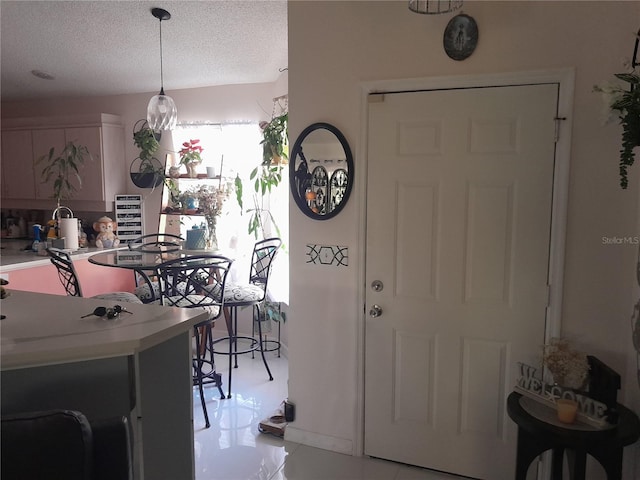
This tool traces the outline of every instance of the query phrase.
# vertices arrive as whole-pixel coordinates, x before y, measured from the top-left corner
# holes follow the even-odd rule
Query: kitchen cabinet
[[[14,131],[2,131],[1,167],[2,179],[2,200],[26,198],[35,198],[34,166],[33,161],[32,136],[31,130],[18,130]]]
[[[113,210],[115,194],[126,193],[126,180],[124,131],[120,117],[108,114],[91,114],[65,117],[50,117],[22,119],[8,119],[3,122],[2,138],[3,142],[2,153],[3,175],[9,173],[3,180],[2,202],[4,208],[54,209],[56,205],[53,196],[53,179],[43,185],[41,173],[46,164],[36,162],[53,147],[57,155],[69,141],[86,146],[93,157],[93,161],[86,160],[79,173],[82,179],[82,187],[76,179],[72,179],[77,189],[75,195],[70,199],[63,200],[63,204],[74,210],[105,212]],[[10,183],[16,186],[10,189],[6,188]],[[22,142],[23,148],[18,148]],[[5,137],[8,141],[6,147]]]

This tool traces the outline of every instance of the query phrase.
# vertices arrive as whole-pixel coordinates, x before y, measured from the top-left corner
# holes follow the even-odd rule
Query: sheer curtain
[[[262,162],[261,131],[257,123],[210,124],[199,123],[197,124],[180,124],[172,132],[175,152],[179,151],[183,142],[198,138],[203,149],[202,155],[203,161],[198,170],[204,173],[207,167],[214,167],[217,174],[222,174],[223,180],[234,186],[234,180],[238,175],[243,184],[242,211],[237,201],[235,189],[225,203],[221,216],[218,219],[216,232],[219,248],[234,258],[234,262],[230,275],[231,281],[247,281],[253,248],[256,238],[248,233],[250,213],[246,210],[254,208],[254,187],[250,177],[251,171]],[[288,303],[289,280],[288,276],[288,169],[285,165],[281,185],[264,198],[263,208],[268,208],[274,218],[280,232],[267,220],[265,224],[265,237],[280,236],[285,247],[279,252],[273,267],[269,290],[269,295],[272,299]],[[186,229],[202,221],[201,217],[184,218],[181,228],[182,235],[186,237]],[[176,152],[176,164],[179,157]],[[263,238],[259,233],[258,240]]]

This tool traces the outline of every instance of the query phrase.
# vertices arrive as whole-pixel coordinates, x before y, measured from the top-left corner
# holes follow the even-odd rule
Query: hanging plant
[[[594,85],[594,91],[602,93],[611,112],[618,117],[623,129],[619,163],[620,187],[625,190],[628,186],[628,168],[633,165],[635,158],[634,148],[640,145],[640,77],[634,68],[633,72],[613,74],[616,78],[628,84],[624,88],[618,84],[610,84],[603,86]]]
[[[281,236],[279,228],[271,212],[264,207],[264,198],[282,182],[282,171],[288,160],[289,149],[288,134],[288,112],[273,117],[269,122],[264,121],[259,124],[262,131],[262,139],[260,143],[263,147],[263,155],[261,163],[251,171],[249,179],[253,184],[254,189],[253,200],[253,207],[246,210],[250,215],[248,226],[248,233],[253,234],[256,239],[261,235],[265,238],[265,221],[270,220],[279,236]],[[243,206],[242,198],[243,190],[242,180],[237,176],[235,180],[236,198],[242,212]]]
[[[273,165],[279,165],[288,161],[288,152],[289,148],[288,137],[288,113],[284,113],[274,117],[268,122],[261,122],[260,127],[262,128],[263,138],[261,142],[263,146],[263,159],[262,166],[267,167]]]
[[[140,188],[154,188],[162,184],[164,180],[164,170],[158,159],[153,156],[159,148],[159,133],[155,133],[148,125],[146,120],[138,120],[134,126],[133,140],[135,145],[140,149],[140,155],[130,164],[130,176],[133,183]]]
[[[147,120],[141,119],[135,123],[133,137],[134,143],[140,150],[140,155],[130,164],[130,178],[135,185],[140,188],[156,188],[164,183],[171,193],[177,191],[177,186],[173,180],[165,175],[165,168],[159,160],[154,155],[158,150],[160,146],[159,141],[162,133],[153,131],[148,125]]]

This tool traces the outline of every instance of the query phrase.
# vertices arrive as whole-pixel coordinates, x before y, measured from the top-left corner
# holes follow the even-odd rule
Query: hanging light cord
[[[163,85],[163,59],[162,38],[162,18],[159,19],[160,25],[160,57],[161,77],[161,86],[160,95],[165,95]]]

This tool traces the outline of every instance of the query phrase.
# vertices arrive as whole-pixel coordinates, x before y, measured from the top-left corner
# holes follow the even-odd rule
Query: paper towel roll
[[[78,239],[78,218],[61,218],[59,221],[59,235],[61,238],[65,238],[65,249],[77,250],[79,246]]]

